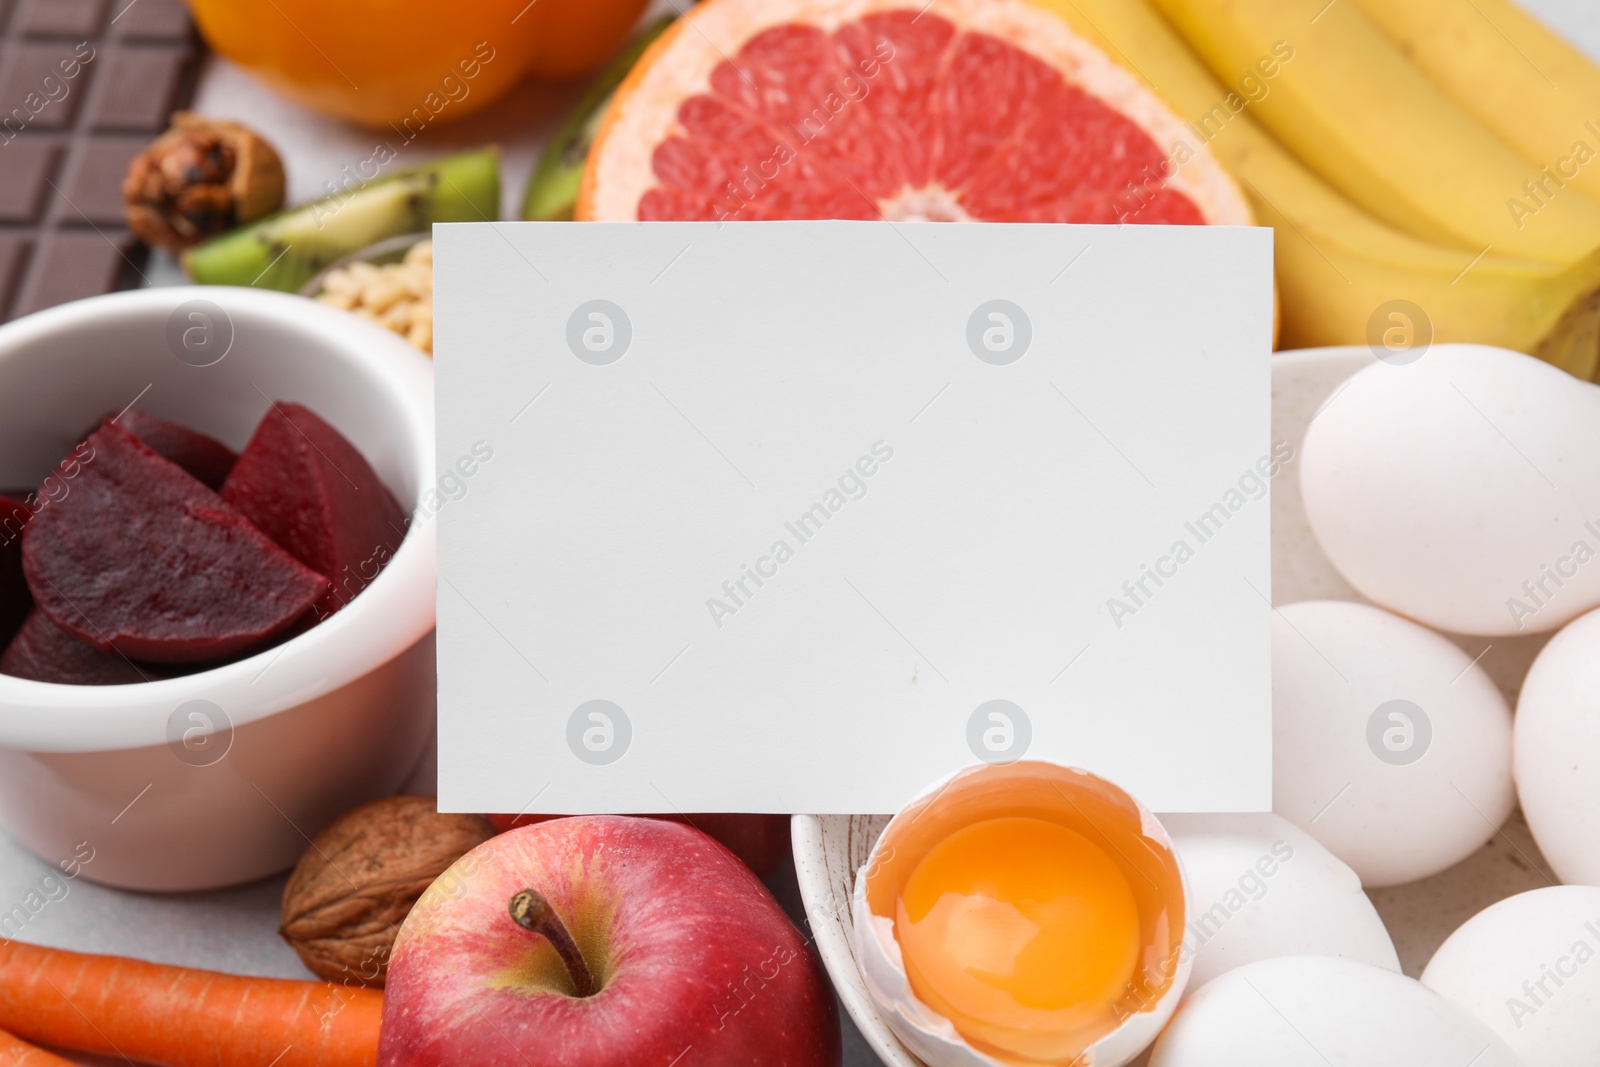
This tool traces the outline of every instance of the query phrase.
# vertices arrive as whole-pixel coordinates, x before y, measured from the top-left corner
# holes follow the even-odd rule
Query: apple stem
[[[510,915],[517,924],[534,933],[544,936],[554,947],[567,969],[579,998],[591,997],[596,991],[593,975],[570,932],[547,899],[535,889],[525,889],[512,897],[509,904]]]

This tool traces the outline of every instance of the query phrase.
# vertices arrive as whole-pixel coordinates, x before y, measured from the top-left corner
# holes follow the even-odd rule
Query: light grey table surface
[[[283,877],[238,888],[197,894],[163,895],[123,892],[80,880],[70,883],[67,893],[41,910],[19,934],[24,941],[262,976],[309,977],[294,954],[276,935]],[[291,203],[325,194],[324,184],[372,153],[375,136],[306,111],[269,93],[236,67],[213,56],[203,74],[195,110],[247,120],[279,148],[287,163]],[[501,145],[503,164],[502,214],[515,218],[524,183],[541,148],[582,90],[579,86],[544,87],[524,83],[504,103],[458,125],[427,131],[405,150],[404,165],[490,142]],[[1524,0],[1527,6],[1594,56],[1600,57],[1600,5],[1593,0]],[[53,869],[0,832],[0,913],[38,887]],[[842,1021],[846,1067],[875,1067],[878,1061],[846,1018]],[[151,284],[178,284],[184,280],[174,261],[159,256],[148,272]],[[800,916],[798,896],[791,872],[771,884],[792,915]],[[426,759],[411,783],[412,791],[429,791],[432,780],[432,761]],[[672,10],[667,0],[655,0],[646,17]]]

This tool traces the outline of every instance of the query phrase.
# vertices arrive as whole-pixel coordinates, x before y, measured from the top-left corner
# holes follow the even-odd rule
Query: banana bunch
[[[1039,0],[1151,86],[1188,122],[1194,153],[1211,150],[1239,181],[1261,220],[1273,226],[1284,347],[1470,340],[1533,353],[1585,379],[1600,378],[1600,70],[1506,0],[1115,0]]]

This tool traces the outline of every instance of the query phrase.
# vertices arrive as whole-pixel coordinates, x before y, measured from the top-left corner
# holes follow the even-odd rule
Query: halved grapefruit
[[[1250,225],[1254,220],[1243,196],[1200,138],[1147,89],[1052,14],[1021,0],[805,0],[708,0],[686,14],[652,46],[617,92],[590,154],[575,217],[592,220],[746,220],[819,218]]]

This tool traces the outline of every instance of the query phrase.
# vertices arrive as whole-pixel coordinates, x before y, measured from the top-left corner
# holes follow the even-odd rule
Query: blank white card
[[[436,226],[440,801],[446,811],[892,813],[935,779],[978,761],[1045,759],[1087,768],[1121,783],[1155,811],[1241,811],[1270,807],[1271,744],[1269,610],[1271,231],[1249,228],[798,222],[789,223],[469,224]]]

